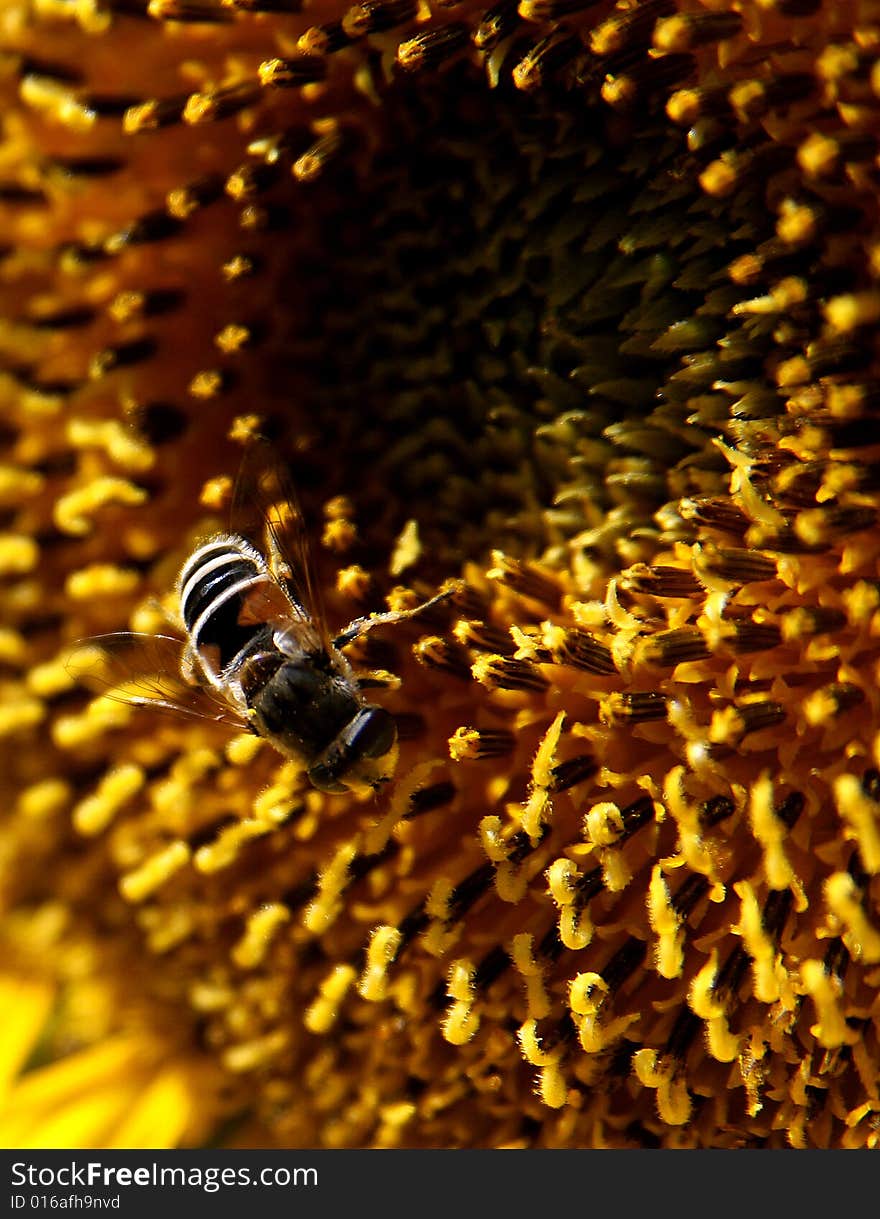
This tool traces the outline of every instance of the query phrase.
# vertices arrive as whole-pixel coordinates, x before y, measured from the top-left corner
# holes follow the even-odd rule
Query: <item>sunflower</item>
[[[880,818],[878,488],[878,10],[875,4],[804,0],[504,0],[490,9],[444,0],[285,3],[269,0],[2,0],[0,499],[3,962],[2,1138],[5,1146],[858,1147],[877,1144]],[[74,640],[118,629],[167,634],[175,575],[201,536],[225,526],[243,448],[265,434],[298,487],[332,624],[450,591],[442,606],[351,646],[352,662],[388,674],[378,700],[398,718],[400,750],[394,779],[376,795],[324,795],[258,737],[89,694],[64,662]]]

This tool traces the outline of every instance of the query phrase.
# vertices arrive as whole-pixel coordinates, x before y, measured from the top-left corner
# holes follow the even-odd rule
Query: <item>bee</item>
[[[266,445],[256,443],[248,450],[236,485],[230,530],[202,542],[182,564],[175,590],[184,641],[169,636],[121,632],[95,637],[76,647],[66,662],[69,673],[127,703],[158,707],[246,728],[270,742],[283,755],[303,763],[312,786],[330,794],[375,789],[389,778],[397,761],[397,725],[391,712],[365,698],[363,690],[384,681],[356,675],[342,649],[373,629],[410,619],[452,596],[449,588],[410,610],[375,614],[356,619],[333,637],[327,625],[302,516],[293,490],[280,466],[266,461]],[[263,532],[264,550],[253,540]]]

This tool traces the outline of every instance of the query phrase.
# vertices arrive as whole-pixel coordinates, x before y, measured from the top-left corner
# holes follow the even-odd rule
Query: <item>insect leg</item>
[[[270,571],[281,582],[286,584],[292,577],[292,567],[281,549],[275,530],[267,526],[264,532],[268,563]]]
[[[409,619],[450,598],[454,590],[448,589],[410,610],[389,612],[364,616],[353,621],[333,640],[334,647],[341,648],[366,634],[377,627],[398,623]]]
[[[199,675],[201,668],[192,647],[187,644],[182,650],[179,663],[181,676],[186,684],[195,687],[203,684],[199,679]]]
[[[393,689],[399,689],[402,684],[400,677],[385,670],[372,670],[368,671],[355,671],[355,679],[360,689],[376,688]]]

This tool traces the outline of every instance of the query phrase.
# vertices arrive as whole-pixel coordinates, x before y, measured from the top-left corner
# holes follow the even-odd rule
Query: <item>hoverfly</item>
[[[180,625],[186,640],[124,631],[95,637],[78,646],[67,660],[68,671],[125,703],[159,707],[246,728],[269,741],[283,755],[303,762],[313,787],[331,793],[377,787],[389,777],[396,762],[397,726],[389,710],[368,701],[343,648],[376,627],[405,621],[450,597],[450,589],[407,611],[376,614],[354,620],[334,637],[328,630],[302,516],[295,495],[280,465],[265,460],[266,444],[250,445],[235,487],[230,532],[218,534],[201,543],[185,561],[175,582]],[[262,530],[265,552],[255,543]]]

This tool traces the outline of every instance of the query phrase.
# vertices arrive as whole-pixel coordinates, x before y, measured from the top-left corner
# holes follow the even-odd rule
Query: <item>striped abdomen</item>
[[[241,538],[230,536],[211,541],[198,548],[183,566],[178,583],[181,615],[192,646],[204,661],[206,648],[216,649],[217,670],[225,669],[242,650],[265,630],[266,618],[259,619],[246,607],[266,599],[260,594],[272,594],[274,583],[259,555]]]

